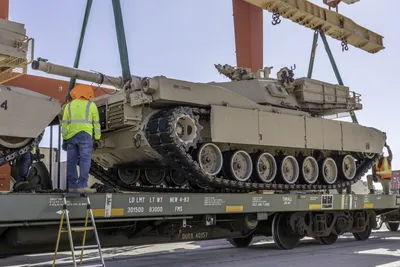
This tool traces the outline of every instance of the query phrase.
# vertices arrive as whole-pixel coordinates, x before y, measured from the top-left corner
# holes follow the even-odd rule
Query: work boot
[[[16,183],[13,188],[13,192],[29,192],[36,191],[41,189],[40,185],[34,184],[30,184],[29,182],[25,181],[20,181]]]
[[[69,192],[74,193],[95,193],[98,191],[94,188],[90,188],[88,187],[86,188],[75,188],[69,189]]]
[[[375,191],[372,189],[371,188],[369,194],[375,194]]]
[[[15,183],[13,187],[13,191],[16,192],[22,191],[26,189],[29,185],[30,184],[26,181],[19,181]]]

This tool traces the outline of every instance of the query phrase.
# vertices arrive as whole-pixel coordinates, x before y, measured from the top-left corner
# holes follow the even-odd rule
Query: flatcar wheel
[[[139,180],[140,176],[140,169],[136,169],[131,167],[121,167],[117,169],[119,179],[124,183],[128,185],[132,185],[136,183]]]
[[[301,161],[301,176],[304,181],[308,184],[313,184],[317,181],[319,174],[319,168],[318,163],[315,158],[311,156],[306,156],[308,157],[301,158],[300,163]]]
[[[320,165],[320,170],[323,181],[324,182],[328,184],[333,184],[336,182],[338,174],[338,171],[337,166],[335,162],[331,157],[326,157],[322,162],[321,167]]]
[[[277,171],[277,164],[275,158],[269,153],[263,153],[259,154],[255,154],[257,155],[253,158],[253,176],[256,181],[263,183],[269,183],[273,181],[276,175]]]
[[[338,235],[334,233],[330,233],[330,235],[321,237],[318,237],[317,239],[321,244],[326,245],[331,245],[335,243],[338,239]]]
[[[393,223],[385,222],[385,226],[390,230],[388,231],[395,232],[399,229],[399,223]]]
[[[340,166],[339,171],[340,175],[344,177],[344,178],[348,180],[352,180],[355,176],[356,174],[357,166],[356,159],[350,155],[345,155],[344,157],[340,157],[338,160],[338,164],[336,165]]]
[[[166,180],[169,186],[181,186],[185,185],[187,181],[184,171],[173,169],[169,171],[169,175],[167,177],[166,175]]]
[[[253,239],[254,235],[252,234],[249,235],[245,237],[230,238],[226,239],[234,246],[238,248],[241,248],[248,247],[251,243]]]
[[[277,213],[274,217],[272,223],[272,234],[275,244],[281,249],[283,249],[287,250],[292,249],[297,246],[301,239],[301,236],[297,234],[292,231],[291,230],[288,219],[290,218],[290,215],[283,213]]]
[[[372,230],[370,226],[368,225],[364,231],[362,232],[358,232],[352,233],[356,240],[360,241],[364,241],[368,239],[370,237]]]
[[[227,157],[229,161],[229,170],[228,172],[230,177],[235,180],[240,182],[244,182],[248,180],[250,177],[252,173],[253,169],[253,165],[252,160],[250,156],[246,151],[242,150],[238,150],[229,156],[227,153]]]
[[[221,151],[218,146],[212,143],[206,143],[201,146],[198,152],[197,159],[198,162],[200,166],[207,174],[212,175],[216,175],[221,171],[223,164],[223,157]]]
[[[167,173],[163,170],[159,169],[145,169],[143,179],[144,177],[144,181],[146,184],[156,186],[154,185],[159,185],[164,181],[166,174]]]
[[[296,159],[292,156],[289,155],[284,157],[281,161],[280,166],[280,175],[284,182],[288,184],[292,184],[296,183],[299,177],[300,170],[299,169],[299,165]]]

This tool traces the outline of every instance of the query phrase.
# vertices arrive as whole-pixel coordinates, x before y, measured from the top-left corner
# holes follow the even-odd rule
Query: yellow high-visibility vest
[[[382,161],[381,166],[377,165],[381,162],[380,161],[376,162],[375,166],[376,174],[379,178],[384,179],[389,179],[392,177],[392,173],[391,166],[388,161],[387,157],[384,157],[383,159],[383,163]]]
[[[83,131],[88,133],[89,135],[94,136],[94,140],[99,140],[101,136],[101,131],[99,119],[99,113],[96,105],[92,102],[85,99],[75,99],[66,105],[64,109],[61,129],[63,140],[67,140],[71,138],[76,134]]]

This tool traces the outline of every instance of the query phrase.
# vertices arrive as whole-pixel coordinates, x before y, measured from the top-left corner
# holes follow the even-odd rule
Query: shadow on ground
[[[320,245],[315,239],[305,238],[294,250],[279,250],[273,242],[272,238],[256,237],[251,247],[239,249],[233,247],[225,240],[220,240],[176,243],[103,249],[103,253],[107,267],[134,267],[155,267],[161,266],[166,267],[170,266],[177,267],[183,266],[187,267],[216,266],[222,267],[227,266],[267,266],[281,267],[300,266],[321,266],[325,267],[336,266],[360,266],[367,267],[371,266],[388,267],[400,266],[400,262],[396,265],[386,265],[400,260],[400,252],[399,248],[400,232],[374,232],[368,241],[356,241],[351,234],[347,234],[342,237],[333,245]],[[12,257],[0,260],[0,266],[8,267],[51,266],[54,254],[48,253]],[[72,266],[72,259],[69,252],[61,252],[57,258],[57,266]],[[96,250],[87,250],[84,255],[84,264],[90,264],[99,263],[98,254]]]

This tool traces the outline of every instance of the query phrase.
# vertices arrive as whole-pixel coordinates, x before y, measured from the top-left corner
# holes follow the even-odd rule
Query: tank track
[[[31,142],[24,146],[20,148],[14,149],[7,149],[0,154],[0,166],[2,166],[12,161],[21,155],[22,155],[30,151],[32,148],[40,143],[43,137],[44,133],[44,130],[38,137],[34,138]]]
[[[187,144],[180,143],[179,139],[175,137],[174,130],[174,123],[177,117],[183,114],[204,118],[209,118],[210,110],[188,107],[178,107],[160,111],[151,117],[145,129],[147,139],[151,147],[166,159],[170,168],[185,172],[185,175],[189,181],[189,187],[151,186],[142,185],[137,183],[133,185],[128,185],[122,182],[116,173],[111,170],[106,170],[92,160],[91,175],[105,184],[124,191],[140,191],[163,192],[192,192],[241,193],[259,190],[310,191],[317,190],[344,189],[360,180],[369,170],[378,159],[380,155],[376,154],[372,159],[365,158],[357,161],[357,168],[355,177],[350,181],[346,180],[338,175],[337,183],[331,185],[327,184],[290,184],[268,183],[242,182],[231,180],[227,178],[210,176],[201,169],[199,165],[187,151],[190,147],[194,147],[197,143]]]

